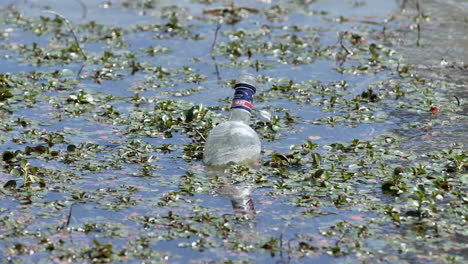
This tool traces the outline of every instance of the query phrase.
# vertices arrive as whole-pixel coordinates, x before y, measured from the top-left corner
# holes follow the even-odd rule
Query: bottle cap
[[[236,81],[235,88],[234,86],[235,89],[240,88],[246,88],[251,89],[254,93],[255,94],[257,89],[258,83],[255,76],[251,74],[247,73],[240,73]]]

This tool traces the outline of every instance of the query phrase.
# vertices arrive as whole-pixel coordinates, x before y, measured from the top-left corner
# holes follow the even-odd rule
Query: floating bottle
[[[253,96],[256,92],[256,88],[257,84],[256,79],[253,75],[245,73],[241,73],[236,80],[234,97],[233,98],[228,121],[222,123],[218,125],[209,133],[205,146],[203,161],[205,165],[212,166],[224,165],[230,162],[241,163],[254,163],[260,156],[261,145],[260,140],[257,134],[249,125],[253,104]]]

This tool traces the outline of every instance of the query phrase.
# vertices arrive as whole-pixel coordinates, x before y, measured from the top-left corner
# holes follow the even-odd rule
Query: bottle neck
[[[229,116],[229,121],[237,121],[242,122],[248,125],[250,121],[251,115],[251,113],[246,110],[237,108],[231,108]]]
[[[229,118],[230,121],[239,121],[244,123],[248,125],[251,116],[251,112],[253,107],[253,96],[256,92],[256,88],[250,84],[244,83],[237,83],[235,87],[235,91],[232,102],[231,107]]]

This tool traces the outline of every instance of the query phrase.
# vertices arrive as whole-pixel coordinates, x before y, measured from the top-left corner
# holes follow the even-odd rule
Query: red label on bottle
[[[235,91],[232,103],[231,108],[236,108],[243,109],[249,112],[251,112],[251,111],[253,107],[253,94],[255,94],[255,87],[252,86],[247,84],[239,83],[241,84],[236,84],[236,91]]]
[[[254,108],[253,107],[253,105],[249,102],[245,100],[237,99],[238,100],[233,100],[232,103],[231,107],[233,108],[240,107],[246,107],[250,109]]]

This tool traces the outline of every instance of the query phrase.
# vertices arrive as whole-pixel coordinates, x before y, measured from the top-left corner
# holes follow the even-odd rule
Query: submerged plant
[[[19,162],[19,166],[11,168],[10,173],[10,175],[14,177],[18,177],[19,176],[23,178],[23,184],[25,187],[29,187],[34,183],[39,183],[40,186],[43,187],[45,186],[45,181],[41,178],[38,175],[38,168],[33,166],[26,160],[22,160]]]

